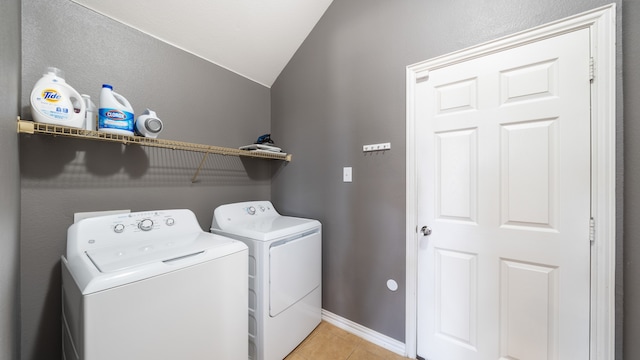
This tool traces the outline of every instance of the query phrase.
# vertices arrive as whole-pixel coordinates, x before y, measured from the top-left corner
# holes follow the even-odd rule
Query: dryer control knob
[[[145,219],[141,221],[140,222],[138,226],[141,230],[146,231],[152,230],[154,222],[150,219]]]
[[[254,206],[249,206],[251,207],[247,208],[247,211],[249,215],[254,215],[256,212],[256,210]]]

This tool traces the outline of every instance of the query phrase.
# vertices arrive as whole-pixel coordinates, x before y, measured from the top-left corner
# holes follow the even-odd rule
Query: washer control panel
[[[86,218],[73,224],[68,230],[67,252],[84,253],[85,251],[116,246],[127,246],[132,243],[143,242],[152,243],[169,239],[189,238],[194,234],[201,233],[202,229],[192,211],[185,209],[166,210],[135,212]]]
[[[134,231],[142,231],[146,232],[154,230],[156,231],[160,230],[164,227],[170,227],[176,225],[176,219],[170,214],[160,211],[156,211],[155,212],[129,213],[113,221],[112,225],[113,232],[119,234]]]

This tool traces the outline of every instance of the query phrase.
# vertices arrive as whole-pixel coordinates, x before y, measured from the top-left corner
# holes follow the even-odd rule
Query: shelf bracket
[[[208,152],[205,152],[199,165],[195,172],[195,173],[191,180],[192,183],[195,183],[199,174],[199,173],[205,162],[210,152],[206,151]]]
[[[35,126],[33,122],[21,121],[19,116],[18,119],[17,126],[18,124],[17,132],[20,133],[34,134],[35,132]]]

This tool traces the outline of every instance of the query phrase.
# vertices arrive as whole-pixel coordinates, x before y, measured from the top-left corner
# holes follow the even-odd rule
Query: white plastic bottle
[[[86,106],[81,96],[76,90],[66,83],[62,71],[54,67],[48,67],[42,78],[36,82],[30,96],[30,101],[33,119],[36,122],[80,128],[84,125]]]
[[[98,131],[106,132],[116,134],[134,136],[134,111],[130,103],[121,95],[113,91],[113,87],[108,84],[104,84],[100,93],[99,108]]]
[[[91,99],[89,95],[81,94],[82,97],[85,103],[86,109],[86,113],[84,125],[84,129],[88,130],[95,131],[97,116],[96,112],[97,108]]]
[[[146,137],[152,138],[156,138],[163,128],[163,124],[156,114],[154,110],[146,109],[144,113],[137,118],[135,124],[136,129],[136,134]]]

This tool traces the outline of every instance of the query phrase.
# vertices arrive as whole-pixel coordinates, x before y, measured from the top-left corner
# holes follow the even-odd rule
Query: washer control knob
[[[256,210],[254,206],[249,206],[251,207],[247,208],[247,211],[249,215],[254,215],[256,212]]]
[[[259,208],[261,211],[262,212],[264,212],[266,210],[264,206],[260,205]]]
[[[119,223],[121,224],[116,224],[113,229],[115,233],[122,233],[125,229],[125,228],[124,224]]]
[[[138,225],[139,228],[144,231],[148,231],[152,230],[154,224],[152,220],[150,219],[145,219],[141,221],[140,222]]]
[[[175,223],[175,219],[173,218],[167,218],[165,222],[167,226],[173,226]]]

